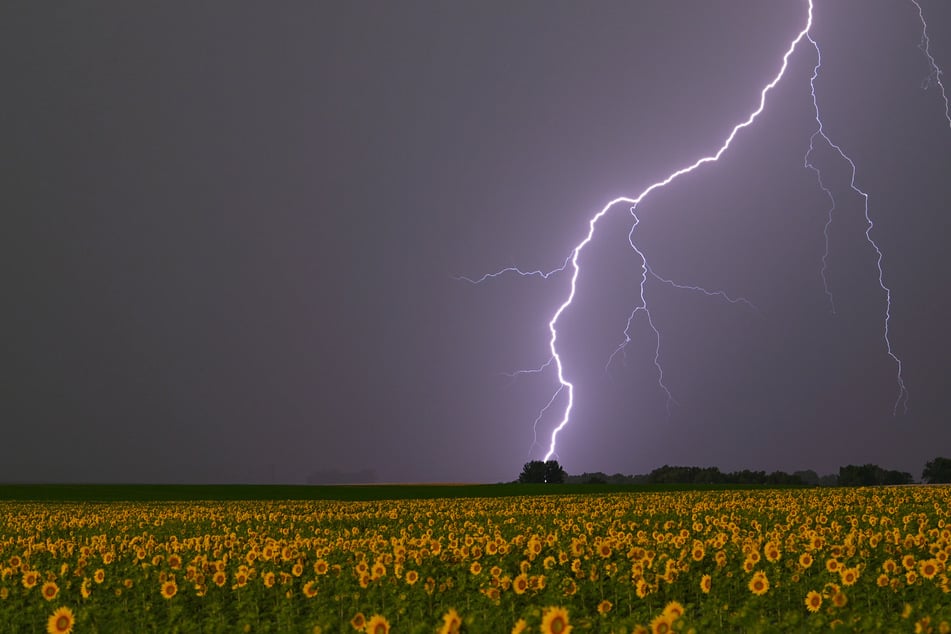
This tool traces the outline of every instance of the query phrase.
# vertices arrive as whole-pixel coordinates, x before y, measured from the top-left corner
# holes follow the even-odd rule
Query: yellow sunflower
[[[597,607],[599,614],[604,615],[611,611],[613,605],[610,601],[605,599],[600,602]]]
[[[359,631],[363,631],[365,627],[366,623],[366,619],[362,612],[358,612],[351,618],[350,623],[353,629]]]
[[[569,622],[569,615],[567,610],[561,607],[553,607],[546,608],[543,615],[541,625],[541,630],[542,634],[568,634],[572,631],[572,627]]]
[[[727,561],[727,557],[725,551],[719,550],[715,555],[715,560],[718,567],[724,567]]]
[[[262,580],[264,584],[268,589],[274,586],[276,581],[276,577],[274,573],[269,571],[270,572],[265,572],[262,576]]]
[[[855,584],[859,577],[859,571],[858,567],[853,567],[851,568],[844,568],[840,569],[840,574],[841,580],[844,586],[850,586]]]
[[[930,580],[932,579],[937,575],[939,568],[937,559],[927,559],[929,560],[924,560],[919,563],[919,570],[923,578]]]
[[[48,634],[68,634],[72,631],[75,620],[74,615],[70,608],[64,606],[57,609],[49,618],[47,622],[47,629]]]
[[[390,630],[390,623],[381,615],[378,614],[371,616],[364,629],[367,634],[389,634]]]
[[[524,572],[515,577],[512,584],[512,587],[515,593],[519,595],[523,594],[527,591],[529,587],[529,582],[528,577]]]
[[[27,571],[23,573],[21,581],[22,584],[25,588],[30,589],[34,587],[37,583],[39,579],[39,574],[35,571]]]
[[[768,579],[763,571],[757,571],[750,580],[748,586],[749,590],[754,594],[760,596],[766,594],[770,587]]]
[[[843,592],[839,591],[832,594],[832,601],[833,605],[837,608],[842,608],[847,604],[848,600],[846,595]]]
[[[462,620],[459,614],[454,608],[450,608],[443,616],[443,624],[439,630],[439,634],[459,634],[462,624]]]
[[[511,631],[511,634],[523,634],[526,630],[528,626],[526,620],[521,618],[516,622]]]
[[[642,578],[639,578],[636,583],[635,591],[638,598],[645,598],[651,591],[650,585]]]
[[[663,608],[662,614],[671,617],[671,621],[678,619],[684,614],[684,606],[677,601],[671,601]]]
[[[176,595],[178,589],[175,580],[169,580],[161,585],[161,593],[162,597],[168,600]]]
[[[708,574],[706,574],[701,577],[700,584],[701,591],[705,594],[707,594],[710,592],[712,585],[712,577]]]
[[[49,581],[44,583],[41,589],[41,594],[45,600],[50,601],[54,599],[58,595],[59,589],[56,583],[51,581]]]
[[[317,585],[315,581],[308,581],[303,587],[303,593],[307,598],[311,598],[315,597],[318,593]]]
[[[821,607],[823,600],[821,594],[815,591],[810,591],[805,598],[805,604],[808,610],[813,613],[817,612]]]
[[[671,617],[661,613],[650,622],[650,630],[651,634],[670,634],[673,632],[672,621]]]

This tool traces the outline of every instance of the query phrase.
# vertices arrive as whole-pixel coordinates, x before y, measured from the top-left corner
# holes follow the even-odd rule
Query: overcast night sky
[[[532,444],[532,421],[558,387],[552,372],[511,379],[503,374],[548,360],[548,321],[569,292],[569,277],[505,277],[477,286],[456,279],[512,266],[548,270],[559,266],[586,234],[588,219],[612,198],[632,195],[716,149],[752,110],[805,21],[806,1],[468,2],[9,3],[0,8],[1,331],[0,481],[303,482],[371,470],[380,481],[498,481],[515,479],[525,461],[545,454]],[[637,298],[641,262],[626,242],[632,219],[625,204],[612,208],[581,255],[577,297],[559,321],[559,347],[575,391],[575,410],[558,443],[558,459],[569,472],[645,473],[664,464],[836,472],[841,464],[872,462],[919,476],[926,460],[951,453],[951,252],[951,126],[922,49],[918,11],[909,0],[817,0],[812,32],[824,62],[816,86],[826,132],[856,161],[892,293],[891,342],[903,365],[910,412],[891,413],[899,388],[882,336],[884,300],[859,197],[849,190],[849,166],[825,146],[813,156],[838,204],[829,232],[828,280],[837,312],[833,316],[820,276],[829,201],[802,160],[816,126],[808,84],[817,56],[808,41],[801,42],[759,120],[739,134],[725,155],[644,199],[634,240],[658,275],[749,299],[758,310],[648,280],[645,293],[662,341],[660,358],[675,404],[668,415],[653,363],[655,341],[642,314],[633,321],[631,345],[604,371]],[[951,69],[951,3],[921,0],[937,64]],[[545,444],[565,403],[557,401],[537,426]]]

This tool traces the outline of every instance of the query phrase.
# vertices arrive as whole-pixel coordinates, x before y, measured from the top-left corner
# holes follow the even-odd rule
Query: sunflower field
[[[425,633],[736,632],[951,632],[951,487],[914,486],[892,488],[658,492],[457,499],[369,501],[89,502],[0,502],[0,629],[4,632],[216,632]]]

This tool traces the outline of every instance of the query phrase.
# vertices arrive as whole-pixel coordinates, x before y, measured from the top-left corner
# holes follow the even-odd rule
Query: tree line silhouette
[[[626,484],[716,484],[803,486],[868,486],[913,484],[915,481],[911,473],[894,470],[888,470],[874,464],[840,466],[838,474],[820,476],[813,470],[796,471],[791,474],[783,471],[772,472],[744,470],[723,473],[716,467],[676,466],[665,465],[643,475],[606,474],[602,472],[586,472],[579,475],[568,475],[557,460],[542,461],[534,460],[525,464],[518,478],[519,483]],[[922,473],[922,482],[930,484],[951,483],[951,458],[937,457],[927,463]]]

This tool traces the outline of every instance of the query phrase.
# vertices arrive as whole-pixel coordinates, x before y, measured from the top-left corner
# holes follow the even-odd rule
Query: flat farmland
[[[951,551],[951,486],[921,486],[842,489],[753,489],[657,490],[591,486],[522,488],[504,485],[424,487],[74,487],[0,486],[0,620],[4,632],[392,632],[692,632],[951,631],[951,585],[946,564]],[[338,499],[319,499],[318,488],[336,491]]]

